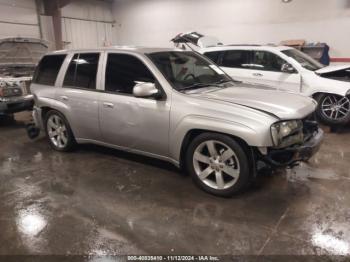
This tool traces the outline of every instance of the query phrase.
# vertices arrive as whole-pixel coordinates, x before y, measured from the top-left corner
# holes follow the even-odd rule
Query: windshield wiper
[[[195,83],[195,84],[183,87],[178,89],[180,91],[193,89],[198,88],[208,87],[214,85],[210,83]]]
[[[222,79],[217,82],[212,83],[212,85],[217,85],[226,83],[230,82],[234,82],[234,80],[228,79]]]
[[[229,82],[233,82],[233,80],[225,79],[221,79],[220,81],[212,83],[196,83],[192,85],[184,87],[183,87],[177,90],[183,91],[181,90],[188,90],[198,88],[208,87],[212,86],[222,88],[224,88],[225,87],[220,85]]]

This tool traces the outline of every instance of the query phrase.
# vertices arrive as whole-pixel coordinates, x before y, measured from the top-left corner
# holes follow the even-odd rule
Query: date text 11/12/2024
[[[220,261],[219,257],[215,256],[209,256],[204,255],[200,256],[128,256],[127,259],[129,261]]]

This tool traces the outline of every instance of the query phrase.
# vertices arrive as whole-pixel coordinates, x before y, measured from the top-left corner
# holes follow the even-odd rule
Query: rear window
[[[66,56],[67,55],[51,55],[47,56],[44,56],[37,67],[36,71],[33,78],[33,83],[45,85],[54,85],[60,69],[63,63]]]

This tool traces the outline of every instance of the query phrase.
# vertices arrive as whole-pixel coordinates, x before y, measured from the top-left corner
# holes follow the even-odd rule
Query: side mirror
[[[294,68],[291,64],[287,63],[283,64],[281,67],[281,71],[285,73],[291,73],[289,74],[294,73],[296,72]]]
[[[133,95],[136,97],[142,98],[157,97],[160,95],[159,91],[156,87],[154,83],[144,82],[140,82],[135,85],[133,89]]]

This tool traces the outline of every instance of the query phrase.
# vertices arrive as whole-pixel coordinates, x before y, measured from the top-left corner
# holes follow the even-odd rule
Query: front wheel
[[[332,94],[322,94],[317,97],[318,105],[316,112],[318,118],[323,124],[331,126],[335,126],[347,124],[350,120],[350,102],[349,97]]]
[[[252,177],[252,173],[249,166],[249,159],[243,148],[235,141],[230,137],[225,135],[212,133],[205,133],[196,137],[189,146],[186,156],[186,161],[187,169],[193,180],[200,188],[209,193],[219,196],[228,197],[245,189],[250,183]]]

